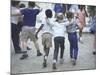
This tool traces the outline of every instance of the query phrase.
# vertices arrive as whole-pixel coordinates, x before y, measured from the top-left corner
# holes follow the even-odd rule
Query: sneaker
[[[72,65],[76,66],[74,65],[76,65],[76,60],[74,59],[72,59]]]
[[[74,59],[72,58],[70,60],[72,63]]]
[[[79,39],[79,42],[83,44],[83,40],[81,36]]]
[[[58,68],[56,68],[56,63],[53,63],[53,68],[54,70]]]
[[[37,52],[37,56],[42,56],[42,53],[41,52]]]
[[[60,64],[63,64],[64,60],[65,59],[60,59]]]
[[[26,54],[22,55],[23,56],[19,59],[21,60],[26,59],[28,56],[28,54]]]
[[[43,68],[46,68],[47,66],[47,61],[45,59],[43,63]]]

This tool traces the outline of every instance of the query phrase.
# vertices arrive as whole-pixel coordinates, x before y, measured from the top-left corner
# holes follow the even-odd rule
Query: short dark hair
[[[28,2],[28,6],[31,7],[35,7],[35,2]]]
[[[19,6],[20,8],[24,8],[25,6],[25,4],[20,4]]]
[[[47,17],[48,18],[52,18],[52,11],[49,9],[48,8],[45,12],[45,14]]]
[[[69,18],[73,18],[74,16],[75,15],[71,12],[68,12],[67,15],[68,20]]]
[[[19,5],[20,1],[16,1],[12,0],[11,3],[12,6],[15,7],[18,5]]]

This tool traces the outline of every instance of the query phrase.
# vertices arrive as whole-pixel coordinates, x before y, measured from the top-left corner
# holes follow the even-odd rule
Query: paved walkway
[[[92,48],[93,39],[93,35],[92,35],[88,33],[84,33],[83,38],[83,42],[84,40],[83,44],[79,43],[79,54],[77,62],[77,65],[75,66],[72,65],[70,61],[69,52],[69,43],[67,39],[67,36],[66,38],[65,45],[64,60],[64,64],[61,65],[58,60],[57,69],[57,70],[54,71],[65,71],[80,70],[95,69],[96,67],[96,59],[94,55],[92,54],[92,50],[93,46]],[[52,61],[54,49],[52,48],[51,47],[50,53],[48,59],[48,67],[44,69],[42,66],[43,60],[43,56],[39,57],[36,56],[36,48],[35,50],[33,42],[30,42],[29,40],[28,45],[33,49],[29,51],[28,52],[29,56],[28,58],[24,60],[20,60],[19,58],[21,57],[21,54],[19,54],[15,55],[14,52],[13,47],[11,50],[11,66],[12,70],[11,68],[12,73],[30,73],[45,72],[53,72],[54,70],[52,68]],[[41,43],[41,39],[38,40],[40,47],[42,54],[43,52],[43,48]]]

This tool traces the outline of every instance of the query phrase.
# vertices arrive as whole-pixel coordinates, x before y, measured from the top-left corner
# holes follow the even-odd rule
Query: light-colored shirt
[[[60,22],[60,23],[56,21],[49,21],[47,22],[53,26],[53,36],[56,37],[64,37],[65,35],[66,28],[67,22],[65,19],[64,21]]]
[[[42,29],[43,33],[46,33],[47,32],[52,34],[52,30],[53,32],[52,27],[51,25],[47,23],[46,19],[43,19],[42,23],[43,27]],[[48,22],[49,21],[53,19],[48,18]]]
[[[11,7],[11,23],[17,24],[18,22],[19,16],[15,15],[12,14],[19,14],[20,12],[20,10],[19,9],[15,7]]]
[[[77,25],[78,23],[76,19],[73,19],[69,22],[68,20],[67,25],[67,32],[70,33],[76,32],[77,28]]]

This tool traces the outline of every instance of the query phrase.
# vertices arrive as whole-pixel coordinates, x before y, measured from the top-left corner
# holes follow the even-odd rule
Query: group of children
[[[76,63],[78,55],[78,42],[77,31],[76,33],[77,29],[77,28],[81,29],[81,25],[83,21],[81,21],[80,17],[76,17],[75,14],[76,13],[71,12],[67,12],[67,14],[66,19],[64,16],[62,12],[56,14],[56,18],[54,19],[51,17],[53,16],[52,11],[51,9],[47,9],[45,12],[45,16],[47,16],[43,18],[40,28],[39,28],[36,33],[36,29],[35,27],[36,23],[36,17],[41,11],[40,7],[36,5],[34,2],[28,2],[28,6],[30,7],[19,10],[19,12],[14,13],[12,12],[11,16],[22,16],[23,20],[22,23],[23,25],[20,37],[21,41],[20,44],[21,42],[21,49],[23,50],[22,54],[23,53],[22,57],[19,59],[24,59],[28,57],[27,48],[27,42],[29,37],[31,41],[33,41],[35,46],[37,50],[37,56],[41,56],[43,54],[40,51],[39,46],[37,41],[38,39],[38,34],[40,31],[41,30],[43,31],[42,36],[42,43],[44,52],[43,63],[43,67],[47,67],[47,60],[49,53],[50,49],[52,46],[52,37],[54,37],[54,46],[53,63],[53,69],[56,69],[57,60],[58,58],[59,48],[61,49],[60,54],[60,63],[62,64],[64,60],[63,57],[65,46],[65,33],[69,34],[68,35],[68,39],[70,44],[70,55],[71,61],[73,65],[76,65]],[[82,14],[79,16],[83,16]],[[36,8],[35,8],[36,6],[38,7]]]
[[[72,5],[68,4],[64,4],[56,3],[54,7],[55,15],[55,17],[57,13],[62,12],[65,17],[67,16],[67,12],[73,12],[75,17],[77,17],[80,22],[79,36],[79,40],[82,44],[83,43],[82,39],[82,35],[83,29],[86,25],[86,17],[88,17],[88,14],[87,14],[85,5],[78,5],[74,4]]]
[[[44,58],[43,67],[46,67],[47,65],[47,59],[51,45],[52,43],[51,44],[52,38],[52,34],[54,38],[54,48],[53,63],[53,69],[56,69],[56,65],[58,57],[59,49],[59,48],[61,49],[60,54],[60,63],[62,64],[64,60],[63,57],[65,46],[65,32],[68,33],[68,38],[70,45],[70,57],[72,61],[72,64],[75,65],[76,65],[76,62],[78,54],[78,45],[77,32],[76,34],[77,26],[78,28],[80,24],[79,22],[75,17],[74,19],[74,14],[72,12],[68,12],[67,15],[67,19],[65,19],[62,13],[58,13],[57,16],[58,17],[54,20],[52,20],[52,11],[49,9],[47,9],[45,13],[46,13],[46,18],[43,19],[46,21],[44,21],[39,29],[36,34],[36,37],[38,33],[41,29],[45,32],[42,34],[42,45],[43,43],[45,53]]]

